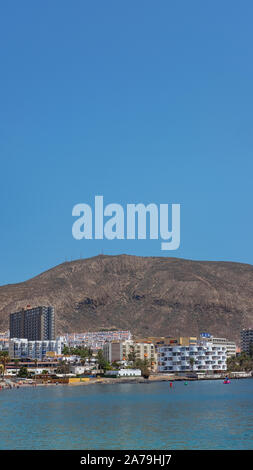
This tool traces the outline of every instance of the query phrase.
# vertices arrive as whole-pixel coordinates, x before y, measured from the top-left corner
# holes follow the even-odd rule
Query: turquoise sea
[[[167,449],[253,449],[253,379],[233,380],[228,386],[219,381],[200,381],[188,382],[187,386],[182,382],[174,382],[172,390],[167,382],[146,384],[129,384],[74,386],[53,386],[0,391],[0,449]]]

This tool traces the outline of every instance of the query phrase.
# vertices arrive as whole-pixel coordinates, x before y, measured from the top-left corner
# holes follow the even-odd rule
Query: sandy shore
[[[69,386],[86,386],[98,384],[104,385],[117,384],[149,384],[157,382],[164,382],[185,381],[189,382],[199,380],[224,380],[224,377],[209,376],[197,378],[192,378],[180,376],[156,375],[151,375],[148,380],[142,377],[133,377],[111,378],[102,377],[100,378],[92,378],[89,380],[72,383],[38,383],[40,382],[32,383],[28,383],[24,381],[14,382],[10,385],[11,379],[8,379],[8,383],[4,382],[0,382],[0,391],[4,389],[10,389],[33,387],[43,387],[64,385]],[[235,380],[248,378],[252,378],[251,374],[247,376],[241,376],[239,375],[237,376],[230,377],[231,380]]]

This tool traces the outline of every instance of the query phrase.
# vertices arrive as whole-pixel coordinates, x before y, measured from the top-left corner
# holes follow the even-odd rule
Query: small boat
[[[230,384],[231,382],[229,379],[225,379],[223,382],[223,384]]]

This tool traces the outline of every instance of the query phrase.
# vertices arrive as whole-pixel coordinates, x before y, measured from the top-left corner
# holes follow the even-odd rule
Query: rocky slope
[[[114,328],[129,329],[136,335],[195,335],[202,331],[207,331],[219,336],[225,336],[239,342],[239,333],[242,326],[253,326],[253,266],[239,263],[221,262],[193,261],[173,258],[139,257],[123,255],[117,256],[106,256],[102,255],[92,258],[63,263],[25,282],[0,287],[0,331],[8,328],[8,314],[28,305],[54,305],[56,309],[57,333]]]

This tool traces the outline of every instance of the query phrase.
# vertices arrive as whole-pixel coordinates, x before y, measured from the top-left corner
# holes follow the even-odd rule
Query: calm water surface
[[[186,387],[183,382],[174,383],[171,390],[168,383],[99,385],[83,386],[54,386],[0,391],[0,449],[173,449],[253,449],[253,379],[233,380],[230,385],[225,385],[220,381],[211,381],[189,382]]]

